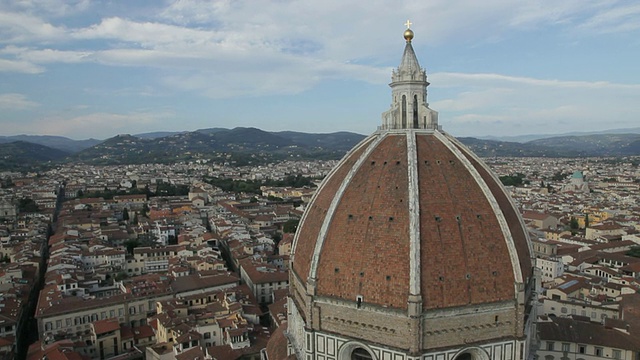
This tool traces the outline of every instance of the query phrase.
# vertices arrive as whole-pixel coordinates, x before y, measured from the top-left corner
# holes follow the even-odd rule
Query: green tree
[[[560,170],[553,175],[551,179],[554,181],[561,181],[565,180],[568,175],[569,174],[562,173]]]
[[[15,186],[15,185],[13,182],[11,177],[5,177],[1,182],[1,188],[9,188]]]
[[[585,214],[584,222],[585,224],[585,228],[588,227],[589,227],[589,215],[587,214]]]
[[[509,175],[501,176],[499,178],[503,184],[503,185],[508,186],[520,186],[524,184],[528,184],[530,182],[527,180],[525,180],[525,175],[521,173],[517,173],[513,175]]]
[[[131,239],[126,241],[125,240],[124,244],[129,254],[133,255],[133,251],[136,247],[140,246],[140,242],[139,241],[134,239]]]
[[[124,221],[128,221],[130,219],[128,210],[129,209],[125,208],[123,210],[122,216]]]
[[[630,250],[625,253],[626,255],[634,257],[640,258],[640,246],[634,246],[630,248]]]
[[[19,200],[18,204],[18,208],[19,212],[36,212],[39,210],[37,205],[33,199],[27,198],[23,198]]]
[[[579,224],[577,219],[573,217],[572,217],[570,221],[570,227],[571,229],[576,230],[579,228]]]
[[[299,220],[295,219],[290,219],[283,224],[283,232],[286,233],[295,233],[297,229],[299,222]]]
[[[115,281],[121,281],[128,278],[128,274],[125,272],[121,271],[116,274],[114,278]]]
[[[279,233],[277,232],[273,234],[272,238],[274,242],[276,245],[277,246],[282,239],[282,235]]]
[[[143,206],[142,213],[142,215],[146,217],[147,215],[148,217],[148,212],[149,214],[150,209],[147,203],[146,202]]]

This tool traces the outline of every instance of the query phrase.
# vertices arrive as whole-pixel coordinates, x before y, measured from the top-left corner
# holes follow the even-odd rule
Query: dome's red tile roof
[[[418,194],[420,251],[420,288],[424,310],[510,300],[516,297],[514,282],[524,282],[531,274],[531,261],[526,233],[516,210],[499,182],[476,157],[456,140],[438,132],[406,130],[376,133],[346,157],[318,191],[300,226],[295,242],[293,271],[304,282],[313,274],[314,248],[321,247],[317,259],[317,294],[356,302],[356,296],[362,296],[365,303],[406,310],[410,289],[410,218],[409,203],[413,194]],[[417,171],[417,192],[411,188],[409,178],[413,170]],[[415,149],[408,145],[407,136],[415,136]],[[334,209],[330,205],[336,196],[340,197]],[[321,230],[325,221],[327,229],[324,239]],[[415,151],[414,158],[408,154]]]

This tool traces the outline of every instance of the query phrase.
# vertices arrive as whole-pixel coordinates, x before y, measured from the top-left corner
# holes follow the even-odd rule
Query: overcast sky
[[[309,132],[351,131],[369,135],[381,122],[380,114],[390,107],[390,70],[399,64],[404,46],[404,22],[410,18],[415,35],[413,47],[430,80],[428,100],[432,109],[439,111],[442,128],[457,136],[509,135],[590,131],[640,126],[640,2],[633,0],[421,0],[409,1],[285,0],[183,1],[143,0],[0,0],[0,135],[33,134],[61,135],[76,139],[102,139],[125,133],[194,130],[203,128],[249,126],[271,131],[290,130]]]

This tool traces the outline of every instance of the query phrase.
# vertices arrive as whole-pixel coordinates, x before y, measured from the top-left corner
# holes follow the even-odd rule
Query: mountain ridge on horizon
[[[238,129],[252,128],[275,134],[286,133],[315,134],[313,135],[344,133],[356,134],[365,136],[368,134],[362,134],[350,131],[338,131],[325,133],[321,132],[309,132],[286,130],[272,131],[268,131],[253,127],[238,127],[230,128],[215,127],[209,128],[198,129],[191,131],[186,130],[182,131],[156,131],[132,134],[125,133],[116,135],[109,138],[102,139],[90,138],[80,140],[58,135],[30,135],[24,134],[4,136],[0,134],[0,144],[7,143],[20,140],[51,147],[70,152],[76,152],[78,148],[87,148],[119,135],[129,135],[140,138],[147,139],[153,139],[192,132],[198,132],[207,134]],[[591,135],[606,134],[640,134],[640,127],[632,128],[621,128],[596,131],[578,131],[556,134],[539,134],[505,135],[460,136],[454,135],[455,137],[474,138],[484,140],[492,140],[525,143],[534,140],[559,137]],[[81,144],[75,146],[73,145],[69,146],[65,142]],[[64,145],[56,144],[57,141]]]
[[[165,163],[198,159],[208,159],[235,164],[248,165],[287,159],[339,159],[366,136],[345,131],[326,134],[316,134],[291,131],[269,132],[254,127],[238,127],[231,129],[219,128],[201,129],[190,132],[156,132],[133,135],[123,134],[101,141],[93,139],[75,144],[74,140],[53,136],[18,136],[21,140],[14,140],[10,137],[0,137],[0,154],[4,154],[12,168],[20,167],[27,168],[32,165],[56,164],[73,161],[97,165],[110,165],[152,163]],[[457,138],[481,157],[573,157],[630,156],[640,155],[640,127],[638,133],[585,135],[551,137],[524,142],[505,141],[467,137]],[[16,143],[20,143],[19,150],[23,154],[17,162]],[[55,158],[47,158],[47,153],[56,154]],[[38,144],[34,141],[49,142],[54,144]]]
[[[507,136],[496,136],[492,135],[478,136],[466,136],[469,137],[473,137],[484,140],[492,140],[514,142],[524,143],[536,140],[553,138],[575,136],[599,135],[622,134],[640,134],[640,127],[635,127],[633,128],[624,128],[612,129],[597,131],[576,131],[558,134],[531,134]]]

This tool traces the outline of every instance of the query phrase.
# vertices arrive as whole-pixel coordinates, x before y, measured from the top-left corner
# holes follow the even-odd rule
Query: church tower
[[[437,113],[427,106],[427,73],[420,67],[412,46],[413,32],[408,28],[404,34],[406,45],[400,66],[392,72],[392,107],[382,115],[382,125],[347,154],[320,185],[301,221],[292,246],[286,339],[288,357],[303,360],[335,360],[358,359],[389,360],[528,360],[533,318],[532,303],[535,281],[528,235],[518,211],[499,180],[473,152],[439,127]],[[271,341],[264,355],[270,360],[278,359],[276,341]]]

